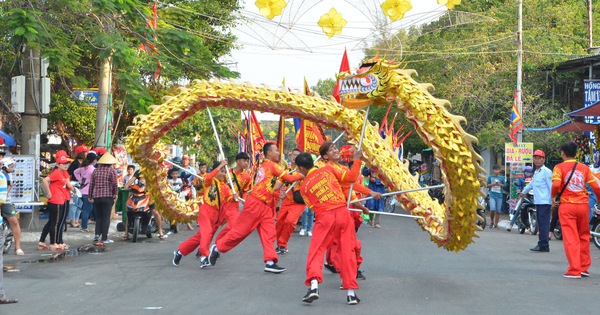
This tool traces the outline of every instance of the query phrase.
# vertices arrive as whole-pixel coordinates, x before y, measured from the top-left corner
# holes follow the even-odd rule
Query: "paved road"
[[[163,241],[154,240],[138,243],[119,241],[108,246],[109,251],[104,253],[74,255],[74,251],[52,263],[42,262],[51,256],[34,249],[35,243],[26,243],[26,256],[5,255],[5,264],[15,266],[19,272],[4,272],[7,294],[21,301],[17,304],[0,306],[0,314],[287,314],[455,314],[581,314],[597,312],[600,249],[592,248],[594,263],[591,268],[592,278],[576,280],[562,278],[566,263],[561,242],[552,240],[550,253],[533,253],[528,250],[535,245],[537,237],[487,228],[465,252],[453,253],[438,248],[412,219],[384,218],[380,230],[364,225],[359,233],[363,246],[365,281],[360,281],[358,295],[363,301],[357,306],[345,306],[345,291],[339,291],[339,276],[324,271],[325,281],[320,287],[321,298],[310,305],[300,302],[307,289],[303,284],[305,258],[310,238],[294,235],[290,243],[290,252],[281,258],[281,265],[289,268],[285,273],[277,275],[263,272],[262,253],[256,232],[237,248],[221,256],[216,266],[200,270],[198,260],[191,256],[184,257],[179,267],[171,266],[172,250],[193,232],[184,231]]]

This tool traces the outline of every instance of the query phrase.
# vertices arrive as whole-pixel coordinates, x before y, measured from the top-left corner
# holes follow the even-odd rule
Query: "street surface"
[[[253,233],[239,246],[221,257],[216,265],[202,270],[193,254],[183,258],[179,267],[172,266],[172,253],[178,244],[193,233],[180,224],[180,232],[163,241],[142,239],[141,243],[119,240],[118,233],[110,236],[117,242],[108,245],[105,253],[78,253],[75,249],[52,260],[51,252],[35,250],[35,242],[24,243],[25,256],[16,256],[13,250],[4,257],[5,265],[15,270],[4,273],[4,284],[8,296],[19,299],[19,303],[0,306],[0,314],[309,314],[444,314],[587,314],[597,312],[598,291],[600,280],[600,250],[592,246],[593,265],[590,269],[591,277],[577,280],[562,278],[567,266],[561,241],[551,240],[549,253],[533,253],[528,250],[537,243],[537,236],[521,235],[514,230],[511,234],[500,228],[479,232],[481,238],[460,253],[451,253],[437,247],[412,219],[386,217],[381,219],[381,230],[364,225],[359,232],[365,261],[361,267],[367,279],[358,283],[362,287],[356,292],[362,302],[357,306],[345,305],[345,291],[338,290],[341,282],[337,275],[324,270],[324,282],[320,286],[320,298],[310,305],[300,301],[307,289],[304,284],[306,254],[311,237],[302,237],[295,233],[289,244],[289,253],[280,257],[280,265],[288,269],[282,274],[263,273],[262,251],[257,234]],[[70,229],[65,235],[72,248],[91,243],[78,229]]]

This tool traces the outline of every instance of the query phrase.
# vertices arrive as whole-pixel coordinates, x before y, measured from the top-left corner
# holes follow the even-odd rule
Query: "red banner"
[[[324,141],[324,138],[318,126],[313,122],[302,119],[300,128],[296,135],[296,139],[298,147],[301,151],[309,153],[319,155],[319,148]]]

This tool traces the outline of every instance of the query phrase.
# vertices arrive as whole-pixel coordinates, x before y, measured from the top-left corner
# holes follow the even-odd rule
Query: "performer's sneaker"
[[[207,267],[211,265],[210,264],[207,257],[205,256],[204,256],[200,258],[201,263],[200,264],[200,268],[202,269]]]
[[[288,251],[285,247],[281,246],[280,246],[276,248],[276,252],[277,254],[281,254],[283,255],[287,253],[288,253]]]
[[[347,304],[350,305],[356,305],[360,303],[360,299],[355,295],[351,295],[347,296]]]
[[[589,277],[590,276],[589,272],[585,271],[583,272],[581,272],[581,276],[584,277]]]
[[[338,273],[338,272],[332,264],[324,264],[324,267],[330,271],[330,272],[334,273]]]
[[[356,279],[359,280],[366,280],[366,278],[363,274],[361,270],[357,270],[357,274]]]
[[[581,279],[581,276],[579,275],[575,275],[567,273],[563,274],[564,279],[565,278],[576,279]]]
[[[315,300],[319,299],[319,295],[318,290],[317,288],[313,289],[311,289],[309,288],[307,293],[302,299],[302,301],[307,303],[311,303]]]
[[[210,266],[215,266],[216,264],[217,259],[220,257],[220,253],[218,252],[216,244],[213,244],[210,249],[210,253],[208,259]]]
[[[173,253],[173,258],[172,262],[174,266],[178,266],[183,256],[179,251],[180,250],[175,250]]]
[[[276,273],[281,273],[287,270],[286,269],[286,268],[281,267],[274,263],[275,264],[267,264],[265,268],[264,269],[265,272]]]

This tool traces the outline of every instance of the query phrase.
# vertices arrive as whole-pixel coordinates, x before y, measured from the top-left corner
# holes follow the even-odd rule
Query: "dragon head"
[[[362,63],[356,74],[352,75],[345,73],[339,74],[340,96],[342,100],[342,105],[348,108],[358,109],[366,107],[372,104],[378,105],[390,103],[385,99],[395,97],[390,92],[393,85],[391,81],[394,74],[394,70],[399,67],[393,60],[389,62],[377,56]]]

